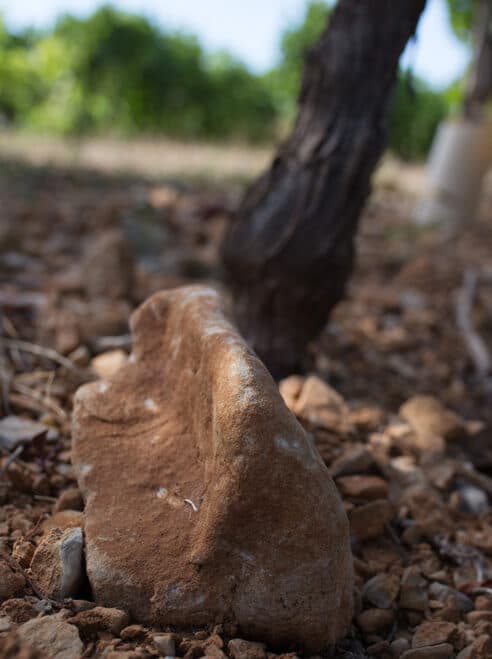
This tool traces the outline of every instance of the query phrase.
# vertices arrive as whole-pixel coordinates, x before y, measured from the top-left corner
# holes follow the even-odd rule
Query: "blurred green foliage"
[[[252,141],[271,140],[286,130],[293,120],[305,52],[322,32],[331,6],[320,0],[312,0],[301,23],[284,32],[281,42],[281,55],[278,65],[265,75],[254,75],[241,63],[226,53],[206,54],[194,36],[164,31],[144,17],[120,11],[105,5],[85,20],[66,15],[60,18],[52,30],[44,32],[27,31],[15,35],[8,32],[0,19],[0,121],[12,127],[70,135],[96,134],[149,135],[161,134],[193,139],[243,139]],[[431,90],[420,80],[411,80],[407,74],[399,74],[391,116],[390,147],[403,158],[422,158],[427,153],[436,125],[448,112],[448,96]],[[472,4],[474,0],[449,0],[459,25],[460,4]]]
[[[408,73],[400,72],[393,95],[393,103],[390,114],[389,131],[389,148],[405,160],[417,160],[425,157],[431,146],[435,132],[439,124],[447,115],[449,111],[449,105],[446,94],[436,92],[428,88],[421,80],[412,78]]]
[[[310,46],[318,40],[325,26],[331,9],[327,3],[321,0],[312,0],[308,6],[302,23],[287,30],[282,34],[280,47],[281,55],[279,64],[264,76],[274,99],[280,115],[288,120],[292,120],[295,114],[297,97],[299,92],[303,65],[305,55]]]
[[[454,32],[462,41],[470,41],[472,37],[473,26],[478,5],[478,0],[447,0],[448,9],[450,17],[450,22]]]
[[[184,34],[164,32],[143,17],[122,12],[106,5],[84,20],[68,16],[61,18],[50,33],[13,37],[0,22],[0,113],[6,121],[18,126],[64,134],[76,134],[109,132],[130,135],[138,133],[171,135],[189,138],[241,138],[251,140],[261,140],[273,137],[277,112],[274,101],[265,81],[249,72],[244,65],[225,54],[207,58],[195,37]]]

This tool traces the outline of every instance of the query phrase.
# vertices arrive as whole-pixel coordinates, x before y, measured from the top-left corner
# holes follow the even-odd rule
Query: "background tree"
[[[468,77],[464,105],[465,114],[470,117],[478,115],[484,103],[488,100],[492,93],[492,3],[488,0],[448,0],[448,5],[452,26],[456,35],[463,41],[471,45],[474,51],[474,55],[470,73]]]
[[[386,0],[362,3],[357,0],[340,0],[319,41],[307,54],[296,122],[292,133],[278,151],[269,169],[250,188],[224,241],[223,256],[232,287],[236,318],[243,333],[276,376],[298,369],[307,343],[321,331],[333,306],[341,299],[353,265],[354,241],[359,216],[370,189],[370,177],[386,143],[389,105],[396,79],[400,54],[416,26],[426,0],[411,0],[396,4]]]

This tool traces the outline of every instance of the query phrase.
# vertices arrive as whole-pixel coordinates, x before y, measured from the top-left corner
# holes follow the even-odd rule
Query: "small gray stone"
[[[457,608],[460,613],[468,613],[474,609],[474,602],[465,594],[439,582],[433,582],[429,588],[429,594],[431,598],[443,602],[445,602],[450,595],[455,599]]]
[[[157,635],[153,637],[153,642],[162,657],[172,657],[176,656],[175,642],[172,634],[163,634],[161,635]]]

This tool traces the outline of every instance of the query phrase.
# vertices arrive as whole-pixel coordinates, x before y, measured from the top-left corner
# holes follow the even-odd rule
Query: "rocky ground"
[[[391,186],[377,189],[365,213],[359,243],[359,263],[346,301],[338,307],[327,330],[311,351],[312,373],[280,382],[282,397],[314,439],[335,480],[349,517],[356,576],[356,610],[350,632],[334,651],[335,658],[398,657],[405,659],[484,659],[492,656],[492,535],[490,502],[492,495],[492,390],[486,346],[492,346],[492,242],[490,238],[492,203],[486,199],[482,220],[458,231],[420,229],[409,221],[411,200]],[[0,364],[2,376],[0,434],[0,657],[106,657],[110,658],[166,656],[265,659],[274,656],[268,646],[238,639],[238,630],[227,624],[210,629],[151,629],[135,623],[125,611],[95,606],[81,568],[83,552],[83,504],[71,467],[71,411],[74,391],[84,382],[107,377],[125,362],[131,346],[127,322],[130,311],[153,292],[185,283],[221,280],[216,249],[241,190],[96,175],[87,172],[25,167],[15,163],[0,164]]]

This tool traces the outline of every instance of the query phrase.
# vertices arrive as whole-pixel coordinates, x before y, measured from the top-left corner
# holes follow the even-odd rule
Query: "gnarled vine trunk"
[[[222,252],[233,294],[236,319],[245,337],[277,377],[298,368],[308,342],[322,330],[331,309],[342,297],[353,263],[355,234],[359,216],[370,189],[370,178],[386,142],[387,115],[401,52],[414,31],[426,0],[339,0],[319,41],[307,54],[296,122],[290,137],[279,149],[269,169],[249,189],[225,238]]]

